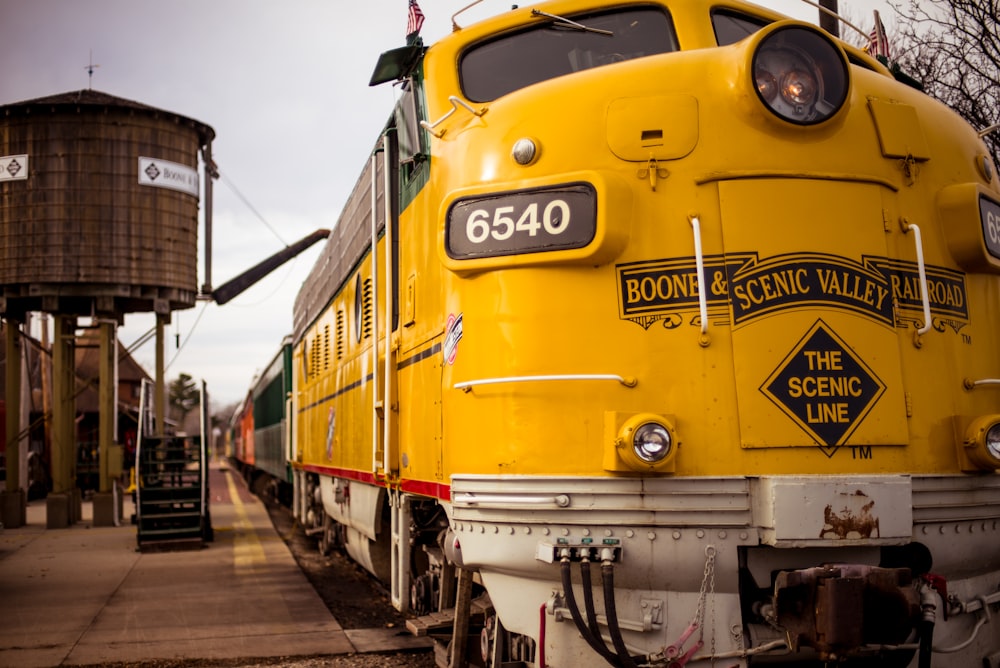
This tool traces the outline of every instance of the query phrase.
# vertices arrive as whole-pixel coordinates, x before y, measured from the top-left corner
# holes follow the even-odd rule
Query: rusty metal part
[[[823,660],[835,660],[856,652],[865,644],[897,644],[904,641],[919,618],[920,608],[917,594],[911,583],[912,575],[907,568],[882,568],[859,564],[838,564],[778,573],[775,584],[775,605],[778,623],[786,630],[790,647],[797,650],[802,645],[815,648]]]

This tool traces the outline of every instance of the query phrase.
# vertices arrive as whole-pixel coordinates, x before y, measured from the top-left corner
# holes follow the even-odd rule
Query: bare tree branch
[[[895,50],[893,56],[903,70],[922,83],[926,92],[952,108],[977,129],[983,129],[1000,122],[1000,40],[998,20],[1000,0],[901,0],[891,3],[899,20],[893,43]],[[1000,162],[1000,130],[983,137],[996,163]]]

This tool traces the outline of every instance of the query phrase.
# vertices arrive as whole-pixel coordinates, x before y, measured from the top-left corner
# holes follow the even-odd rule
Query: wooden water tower
[[[78,316],[89,317],[101,331],[101,494],[111,490],[109,464],[117,458],[113,441],[116,329],[128,312],[154,312],[157,316],[157,391],[158,424],[162,429],[163,391],[163,329],[172,311],[193,307],[197,298],[198,214],[203,192],[207,227],[211,217],[211,143],[216,133],[210,126],[183,116],[90,89],[0,106],[0,315],[7,321],[7,361],[20,359],[19,329],[29,312],[40,311],[54,314],[52,467],[53,489],[48,507],[50,527],[75,522],[73,469],[75,462],[74,403],[75,382],[74,351]],[[7,415],[16,415],[11,402],[20,396],[19,364],[7,364]],[[18,420],[10,419],[7,428],[8,460],[18,461]],[[16,466],[8,466],[6,495],[17,494],[21,486]],[[206,238],[206,256],[212,251]],[[99,505],[95,498],[95,524]]]

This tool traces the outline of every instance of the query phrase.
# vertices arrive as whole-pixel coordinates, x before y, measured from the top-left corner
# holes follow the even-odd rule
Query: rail
[[[932,328],[932,321],[927,284],[926,269],[922,244],[921,232],[919,226],[915,224],[909,223],[904,218],[903,225],[904,233],[912,231],[914,234],[914,241],[917,259],[924,320],[924,325],[916,331],[918,336],[926,333]]]
[[[701,233],[700,220],[697,215],[690,215],[689,219],[693,232],[697,274],[698,274],[698,289],[701,337],[700,342],[703,347],[709,345],[709,340],[707,332],[708,323],[707,300],[705,275]]]
[[[638,383],[637,379],[630,377],[625,377],[615,374],[564,374],[556,375],[515,376],[480,379],[459,382],[453,385],[453,389],[461,389],[467,393],[475,386],[509,383],[534,382],[603,380],[616,381],[627,387],[635,387]]]
[[[541,506],[553,506],[563,508],[570,506],[570,498],[567,494],[549,495],[516,495],[494,494],[459,493],[454,495],[453,502],[458,505],[473,506],[481,504],[536,507]]]
[[[976,380],[967,377],[963,382],[965,388],[969,390],[984,386],[993,385],[1000,385],[1000,379],[994,378],[987,378]]]
[[[435,132],[435,128],[449,118],[457,111],[459,106],[463,107],[473,115],[479,117],[486,113],[488,108],[484,107],[477,111],[461,99],[453,95],[448,98],[452,108],[432,124],[425,120],[420,120],[420,125],[434,136],[439,139],[444,136],[445,131]]]

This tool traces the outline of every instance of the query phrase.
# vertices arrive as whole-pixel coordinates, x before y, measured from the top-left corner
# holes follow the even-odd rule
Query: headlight
[[[606,425],[614,430],[604,461],[605,468],[610,471],[635,471],[643,473],[671,473],[675,470],[677,453],[679,443],[673,417],[649,413],[625,415],[611,412],[606,415]]]
[[[632,447],[634,452],[639,459],[652,464],[663,460],[670,452],[672,448],[672,438],[666,427],[654,422],[648,422],[635,429],[632,436]]]
[[[776,29],[761,39],[753,55],[752,68],[754,89],[767,108],[780,118],[796,124],[809,125],[820,123],[835,115],[845,102],[848,90],[848,71],[846,61],[840,49],[831,41],[816,30],[800,25],[788,25]]]
[[[987,470],[1000,470],[1000,415],[986,415],[975,418],[967,429],[964,445],[967,456],[976,467]]]
[[[1000,424],[994,424],[987,430],[984,441],[984,447],[988,455],[1000,462]]]

